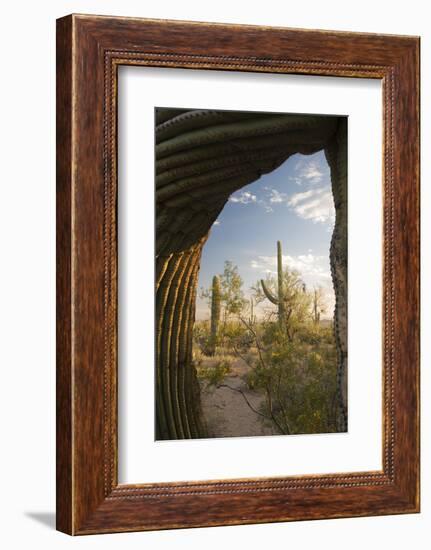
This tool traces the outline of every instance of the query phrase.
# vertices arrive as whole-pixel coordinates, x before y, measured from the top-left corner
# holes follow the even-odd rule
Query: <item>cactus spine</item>
[[[278,283],[277,296],[274,296],[268,288],[263,280],[261,280],[262,289],[265,295],[269,301],[278,306],[278,319],[281,330],[286,328],[286,312],[285,308],[287,297],[285,294],[284,289],[283,269],[282,260],[282,251],[281,242],[277,240],[277,265]]]
[[[220,319],[221,307],[221,296],[220,281],[217,275],[213,277],[212,285],[211,304],[211,324],[210,331],[211,329],[210,340],[210,355],[214,355],[215,353],[217,341],[218,329]]]

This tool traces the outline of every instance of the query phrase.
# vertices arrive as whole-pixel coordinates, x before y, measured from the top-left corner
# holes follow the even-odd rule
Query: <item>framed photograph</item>
[[[408,513],[419,512],[419,37],[77,15],[57,20],[57,529],[72,535],[112,532]]]

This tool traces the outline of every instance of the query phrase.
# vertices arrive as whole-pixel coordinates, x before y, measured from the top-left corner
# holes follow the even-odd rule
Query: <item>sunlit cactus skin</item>
[[[284,291],[283,271],[282,254],[282,246],[280,241],[277,241],[277,277],[278,281],[277,296],[274,296],[271,292],[267,287],[263,279],[261,282],[262,288],[265,295],[273,304],[278,306],[278,321],[281,329],[285,331],[286,325],[286,316],[285,309],[287,297]]]
[[[211,315],[210,338],[210,344],[209,355],[214,355],[216,350],[219,324],[221,311],[221,294],[220,281],[219,277],[215,275],[212,282],[211,305]]]

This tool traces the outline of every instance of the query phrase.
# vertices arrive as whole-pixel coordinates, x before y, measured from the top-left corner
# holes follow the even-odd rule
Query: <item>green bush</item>
[[[262,342],[271,344],[261,350],[261,356],[254,359],[251,364],[252,368],[246,379],[249,389],[265,391],[266,399],[261,412],[272,421],[281,433],[299,434],[304,433],[326,433],[336,431],[335,418],[336,374],[336,354],[333,339],[326,330],[317,335],[314,330],[305,338],[290,340],[278,330],[277,326],[266,326],[262,334]]]
[[[222,360],[210,366],[204,367],[197,365],[197,374],[199,379],[206,382],[208,386],[217,386],[223,382],[225,377],[230,373],[231,367],[230,362],[226,360]]]

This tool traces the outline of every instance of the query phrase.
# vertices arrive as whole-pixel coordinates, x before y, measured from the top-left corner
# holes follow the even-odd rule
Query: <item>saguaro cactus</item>
[[[249,324],[251,325],[255,324],[256,320],[256,316],[254,313],[254,303],[253,298],[250,298],[250,309]]]
[[[285,329],[286,325],[286,312],[285,308],[286,304],[286,296],[284,290],[283,268],[282,261],[282,251],[281,242],[277,240],[277,265],[278,283],[277,296],[274,296],[271,292],[267,287],[263,279],[261,282],[262,288],[265,295],[269,301],[278,306],[278,318],[279,324],[281,329]]]
[[[315,324],[318,325],[320,321],[319,295],[318,291],[315,287],[314,291],[313,300],[313,319]]]
[[[209,347],[210,355],[214,355],[216,348],[218,329],[220,319],[221,307],[221,295],[220,282],[219,277],[215,275],[212,282],[211,309],[211,324],[210,345]]]

